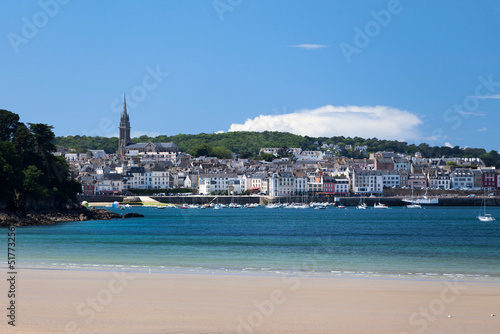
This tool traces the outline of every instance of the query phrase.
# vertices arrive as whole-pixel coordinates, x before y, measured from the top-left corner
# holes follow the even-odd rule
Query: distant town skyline
[[[440,146],[483,147],[489,150],[500,150],[499,135],[495,125],[500,121],[500,50],[495,33],[500,30],[500,3],[493,1],[473,2],[462,0],[444,2],[397,0],[361,2],[305,1],[151,1],[144,3],[129,1],[85,2],[54,0],[11,2],[0,0],[3,4],[0,50],[3,74],[0,78],[0,108],[20,114],[22,122],[53,124],[56,135],[118,136],[124,93],[132,125],[130,137],[238,131],[281,131],[310,136],[343,136],[401,140]]]

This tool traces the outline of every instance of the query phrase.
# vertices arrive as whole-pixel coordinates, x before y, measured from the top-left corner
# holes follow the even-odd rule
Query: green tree
[[[192,154],[192,155],[196,157],[205,156],[210,156],[212,149],[209,144],[199,144],[193,149]]]
[[[214,156],[221,159],[228,159],[232,158],[232,152],[228,149],[226,147],[218,146],[212,149],[210,153],[211,156]]]
[[[19,124],[20,126],[19,119],[19,115],[6,110],[0,109],[0,141],[10,141],[15,133]]]
[[[56,157],[52,154],[56,149],[53,142],[55,137],[51,126],[43,124],[29,124],[29,127],[19,121],[19,115],[0,109],[0,207],[6,207],[15,211],[23,210],[27,203],[46,200],[46,204],[61,205],[70,200],[76,200],[76,194],[81,191],[81,186],[78,182],[69,179],[69,167],[64,157]]]

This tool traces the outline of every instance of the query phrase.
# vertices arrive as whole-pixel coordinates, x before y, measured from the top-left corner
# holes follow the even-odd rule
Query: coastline
[[[500,325],[500,317],[491,315],[499,311],[500,289],[495,281],[436,280],[369,278],[275,276],[168,273],[152,274],[138,272],[29,269],[18,269],[19,291],[16,328],[2,324],[2,333],[70,333],[74,332],[125,333],[303,333],[424,333],[496,333]],[[4,296],[1,303],[8,302]]]

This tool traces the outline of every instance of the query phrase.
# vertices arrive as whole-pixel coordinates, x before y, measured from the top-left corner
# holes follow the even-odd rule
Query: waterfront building
[[[213,192],[226,192],[230,191],[235,194],[241,194],[241,185],[242,179],[235,173],[215,173],[213,174],[200,174],[198,183],[199,195],[208,195]]]
[[[429,187],[433,189],[438,189],[449,190],[451,182],[449,173],[445,171],[435,170],[433,170],[428,172],[428,177],[427,175]]]
[[[474,186],[474,176],[471,170],[466,168],[457,168],[452,172],[450,176],[451,180],[451,184],[453,189],[461,189],[465,188],[472,189]]]
[[[361,170],[355,169],[349,174],[351,187],[352,191],[356,194],[381,194],[383,191],[383,180],[382,171],[370,170]]]
[[[400,172],[396,170],[383,170],[382,173],[383,187],[390,188],[400,188],[401,184],[400,183]]]

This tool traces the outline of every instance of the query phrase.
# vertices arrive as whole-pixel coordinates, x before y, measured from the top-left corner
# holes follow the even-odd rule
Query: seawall
[[[223,204],[228,204],[232,202],[240,204],[246,204],[255,203],[263,205],[270,203],[287,203],[295,202],[299,203],[322,202],[326,202],[333,203],[337,199],[336,203],[348,206],[355,206],[359,204],[361,198],[356,196],[350,197],[343,197],[305,196],[289,196],[279,197],[257,196],[195,196],[152,196],[151,198],[162,203],[177,204],[207,204],[213,202],[217,202]],[[439,197],[439,206],[480,206],[482,201],[481,197],[470,198],[468,197]],[[368,206],[372,206],[376,203],[380,202],[389,206],[403,206],[408,203],[402,201],[403,197],[368,197],[363,199]],[[78,201],[99,202],[115,202],[113,201],[123,202],[125,196],[78,196]],[[500,197],[487,197],[486,202],[487,206],[500,206]]]

